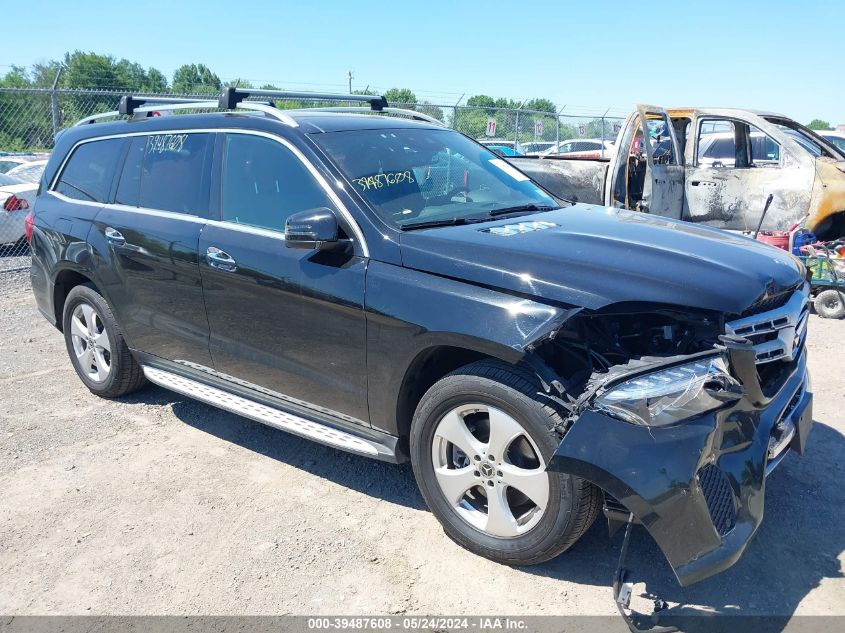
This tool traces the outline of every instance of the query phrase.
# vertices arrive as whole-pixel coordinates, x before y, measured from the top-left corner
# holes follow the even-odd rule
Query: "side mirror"
[[[339,240],[339,226],[334,212],[330,208],[322,207],[295,213],[288,217],[285,223],[285,245],[290,248],[314,250],[331,250],[348,244],[349,240]]]

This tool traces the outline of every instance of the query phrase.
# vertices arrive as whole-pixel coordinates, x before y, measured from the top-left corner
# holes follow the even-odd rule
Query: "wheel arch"
[[[101,292],[99,288],[91,276],[80,270],[73,268],[64,268],[57,273],[53,285],[53,306],[56,323],[56,327],[63,332],[63,315],[64,307],[68,295],[74,287],[85,284],[90,284],[99,292]]]
[[[411,424],[418,404],[425,393],[439,380],[454,370],[479,360],[499,358],[498,356],[474,348],[449,344],[435,344],[419,351],[408,366],[402,378],[397,396],[396,409],[396,423],[400,449],[408,454]]]

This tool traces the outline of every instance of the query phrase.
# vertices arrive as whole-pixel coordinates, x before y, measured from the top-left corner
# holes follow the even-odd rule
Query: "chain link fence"
[[[41,88],[0,88],[0,272],[23,269],[30,265],[28,246],[25,237],[25,219],[34,202],[39,179],[58,132],[91,115],[116,110],[124,92]],[[437,119],[446,125],[505,153],[535,154],[560,150],[577,151],[586,146],[566,141],[614,140],[622,123],[622,118],[602,116],[592,117],[519,109],[427,104],[391,104],[392,106],[413,110]],[[297,99],[277,101],[276,106],[283,109],[354,105],[360,104]],[[154,95],[163,97],[216,99],[216,94],[168,94]],[[606,150],[603,143],[599,152],[602,156]]]

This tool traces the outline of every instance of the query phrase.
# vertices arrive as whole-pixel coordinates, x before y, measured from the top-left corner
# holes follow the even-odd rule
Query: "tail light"
[[[25,218],[25,236],[27,243],[31,243],[34,226],[34,214],[31,210]]]
[[[16,196],[12,193],[6,200],[3,208],[7,211],[16,211],[25,210],[29,208],[29,203],[24,199]]]

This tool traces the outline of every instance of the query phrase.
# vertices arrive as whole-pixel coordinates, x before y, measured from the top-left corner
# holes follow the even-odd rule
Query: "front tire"
[[[131,354],[109,307],[104,299],[93,286],[87,284],[74,287],[68,294],[63,311],[63,330],[70,359],[79,377],[92,393],[105,398],[119,397],[137,390],[146,383],[142,370]]]
[[[441,523],[447,535],[464,548],[497,562],[515,565],[539,564],[557,556],[577,541],[596,519],[600,506],[599,490],[588,482],[571,475],[547,471],[546,467],[561,439],[562,418],[557,410],[538,399],[539,382],[531,371],[499,361],[485,360],[464,367],[438,381],[421,399],[412,422],[410,442],[412,464],[419,488],[429,508]]]

